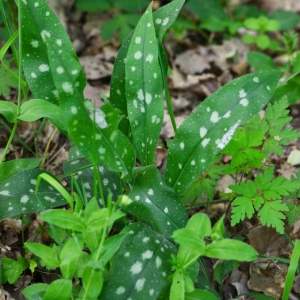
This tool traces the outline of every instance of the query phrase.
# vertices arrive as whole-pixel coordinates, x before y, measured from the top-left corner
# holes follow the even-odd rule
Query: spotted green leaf
[[[1,164],[0,165],[0,183],[1,183],[6,180],[10,177],[16,174],[21,171],[33,169],[37,167],[38,167],[39,163],[40,163],[41,159],[35,158],[29,158],[27,159],[20,159],[8,161]]]
[[[133,31],[127,38],[122,45],[115,60],[114,67],[111,80],[110,91],[110,100],[113,106],[121,110],[122,114],[126,117],[120,122],[119,127],[122,132],[128,136],[130,131],[129,123],[127,117],[128,115],[127,110],[127,104],[125,94],[125,61],[128,54],[128,50],[132,39]],[[158,9],[153,13],[154,23],[155,27],[156,35],[161,42],[162,37],[165,32],[172,24],[175,20],[185,0],[175,0],[170,3]]]
[[[227,145],[236,129],[247,121],[264,107],[272,96],[281,75],[281,71],[274,70],[270,71],[262,71],[243,76],[227,84],[211,95],[195,109],[187,119],[180,126],[170,147],[169,152],[165,175],[167,182],[180,194],[205,170],[219,152]]]
[[[85,85],[85,79],[80,65],[76,59],[71,56],[68,52],[61,51],[58,45],[49,39],[47,42],[47,49],[50,60],[51,72],[56,88],[59,94],[59,103],[68,125],[68,135],[71,140],[85,157],[95,163],[105,162],[106,166],[112,171],[123,172],[131,174],[131,170],[135,163],[134,151],[130,142],[122,132],[117,129],[120,119],[119,115],[120,111],[113,108],[109,102],[99,109],[95,109],[89,101],[84,102],[83,93],[83,89]]]
[[[126,80],[126,87],[127,110],[130,112],[128,116],[131,126],[131,130],[135,147],[137,152],[137,155],[142,165],[148,165],[152,163],[163,120],[164,111],[162,95],[162,81],[161,72],[158,59],[158,48],[152,15],[152,5],[150,5],[140,20],[134,32],[129,46],[128,53],[125,64]]]
[[[171,25],[173,24],[177,17],[185,1],[186,0],[173,0],[172,2],[162,7],[154,12],[153,16],[155,28],[157,35],[158,39],[161,41],[164,34]]]
[[[8,122],[15,123],[17,119],[17,108],[16,104],[13,103],[8,101],[1,100],[0,103],[0,114],[3,115]]]
[[[130,130],[130,125],[128,119],[127,104],[125,94],[125,60],[127,56],[128,48],[132,37],[133,31],[127,38],[122,45],[115,60],[114,65],[113,71],[111,79],[110,90],[110,101],[113,106],[114,107],[120,110],[125,117],[120,121],[119,126],[120,130],[128,137]]]
[[[56,16],[49,7],[44,0],[25,0],[20,2],[20,13],[22,25],[20,29],[22,36],[22,62],[27,82],[35,98],[44,99],[58,105],[58,96],[56,88],[51,75],[50,69],[49,58],[47,54],[47,48],[45,42],[46,38],[53,38],[58,47],[70,53],[74,57],[76,56],[69,38],[65,30]]]
[[[126,227],[122,232],[127,234],[122,245],[112,261],[111,270],[107,284],[103,287],[103,291],[101,295],[103,300],[108,300],[113,299],[117,300],[138,299],[158,299],[158,297],[168,282],[167,278],[171,275],[171,265],[168,261],[171,255],[176,253],[176,247],[163,236],[139,223],[135,223]]]
[[[185,226],[188,220],[185,209],[175,191],[166,185],[162,176],[155,166],[147,166],[136,170],[134,185],[129,195],[129,197],[133,202],[125,208],[129,213],[136,216],[147,224],[151,226],[152,229],[164,235],[169,236],[177,229]]]
[[[41,170],[25,170],[11,177],[0,185],[0,219],[16,216],[25,213],[34,213],[46,209],[64,205],[66,204],[66,200],[58,193],[45,181],[41,182],[38,193],[34,195],[34,191],[38,175],[45,172]]]
[[[18,119],[28,122],[34,121],[44,117],[49,119],[57,128],[63,132],[67,132],[67,125],[64,119],[64,116],[60,107],[45,100],[39,99],[33,99],[22,104],[21,109],[21,113]]]
[[[92,163],[82,156],[77,158],[64,162],[63,167],[66,174],[72,172],[80,187],[81,187],[81,183],[82,184],[86,194],[88,201],[93,197],[94,185],[94,175],[93,166],[85,168]],[[121,193],[120,188],[120,184],[118,176],[115,173],[108,170],[105,165],[99,165],[98,168],[102,184],[103,193],[106,200],[109,192],[112,192],[113,199],[116,200]]]

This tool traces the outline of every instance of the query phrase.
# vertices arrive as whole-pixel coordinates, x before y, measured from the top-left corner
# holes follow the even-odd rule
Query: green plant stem
[[[293,248],[295,247],[293,246],[295,246],[290,237],[286,232],[285,230],[283,234],[284,235],[288,242],[290,243]]]
[[[5,159],[8,152],[13,139],[17,129],[19,121],[17,119],[17,121],[14,125],[12,130],[8,141],[2,155],[0,159],[0,164],[2,164]]]
[[[21,138],[17,135],[15,134],[14,138],[26,149],[34,155],[35,154],[26,143],[23,142]],[[0,123],[11,135],[12,130],[5,122],[4,120],[0,119]]]
[[[158,46],[159,62],[161,67],[163,82],[165,94],[166,102],[168,111],[171,121],[175,134],[177,130],[175,119],[175,118],[171,101],[171,97],[169,91],[167,81],[167,73],[164,67],[163,63],[159,46],[159,42],[157,39]]]
[[[108,228],[108,224],[110,217],[109,215],[108,218],[107,217],[105,225],[102,232],[102,234],[100,244],[97,250],[95,257],[95,261],[98,261],[100,258],[101,251],[106,237],[106,233]],[[85,292],[82,299],[84,300],[87,299],[88,295],[89,286],[90,286],[93,274],[94,273],[92,273],[90,277],[86,287]],[[94,270],[93,268],[93,272],[96,272]]]
[[[279,261],[283,263],[290,264],[290,259],[286,259],[278,257],[271,256],[260,254],[258,254],[257,257],[261,258],[265,258],[272,259],[276,261]]]

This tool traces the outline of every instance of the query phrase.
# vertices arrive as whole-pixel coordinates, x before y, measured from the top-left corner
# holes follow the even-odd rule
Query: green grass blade
[[[283,292],[282,299],[284,300],[288,300],[293,283],[296,271],[298,267],[299,260],[300,254],[300,240],[296,240],[294,247],[287,274]]]

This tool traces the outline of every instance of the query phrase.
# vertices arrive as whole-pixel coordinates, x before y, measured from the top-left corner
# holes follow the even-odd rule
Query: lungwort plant
[[[200,268],[201,256],[228,260],[249,261],[256,259],[256,251],[244,242],[222,238],[225,231],[222,218],[212,228],[208,216],[196,213],[189,221],[183,202],[179,198],[226,146],[236,131],[263,108],[272,96],[282,72],[276,70],[262,71],[238,78],[217,91],[200,104],[180,126],[176,129],[166,78],[168,64],[162,43],[162,36],[175,20],[185,0],[175,0],[152,13],[151,4],[145,11],[136,27],[123,44],[116,59],[111,82],[110,99],[100,108],[94,107],[90,100],[84,99],[83,95],[86,79],[68,36],[57,18],[43,0],[23,0],[18,2],[19,30],[13,35],[7,27],[10,38],[2,50],[2,55],[11,46],[18,69],[18,100],[16,104],[4,100],[0,102],[0,112],[13,127],[10,139],[1,159],[0,172],[0,219],[43,211],[39,217],[50,225],[49,234],[54,242],[48,246],[31,242],[24,244],[29,254],[18,264],[8,259],[2,261],[2,282],[15,282],[18,276],[11,277],[12,269],[19,275],[28,266],[33,271],[37,263],[49,269],[60,268],[61,278],[49,284],[40,283],[27,287],[23,292],[28,299],[201,299],[219,299],[218,294],[206,284],[195,285],[200,276],[209,282],[202,263]],[[39,119],[48,120],[68,138],[73,145],[69,154],[69,159],[64,165],[65,174],[57,178],[37,167],[41,161],[37,158],[3,162],[20,121],[32,122]],[[169,146],[166,169],[163,176],[154,164],[157,144],[161,130],[164,116],[164,94],[176,134]],[[63,177],[68,179],[71,189],[69,193],[57,180]],[[234,211],[234,222],[239,222],[241,212]],[[69,204],[69,209],[46,209]],[[113,225],[121,233],[110,235]],[[34,99],[28,99],[28,88]],[[239,203],[233,202],[236,209]]]

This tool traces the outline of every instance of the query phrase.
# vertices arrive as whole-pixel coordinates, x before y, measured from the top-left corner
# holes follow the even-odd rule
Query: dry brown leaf
[[[288,267],[285,263],[279,263],[271,259],[266,258],[262,258],[257,260],[250,265],[250,278],[247,284],[248,288],[258,292],[262,292],[266,295],[272,296],[277,299],[281,299],[283,289],[285,281],[287,271]]]

